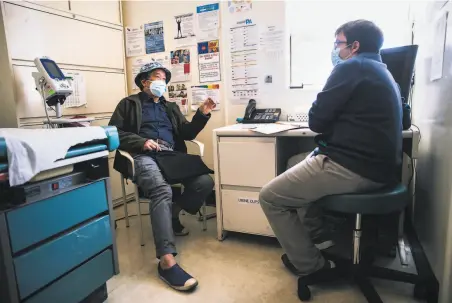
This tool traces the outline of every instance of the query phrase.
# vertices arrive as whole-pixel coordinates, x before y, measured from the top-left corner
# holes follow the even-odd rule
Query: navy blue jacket
[[[402,107],[400,91],[386,65],[381,62],[381,56],[373,53],[362,53],[336,66],[333,70],[324,88],[318,95],[309,112],[309,126],[312,131],[319,133],[316,139],[320,153],[326,155],[337,163],[361,176],[380,183],[391,184],[399,180],[397,175],[401,166],[402,156]]]

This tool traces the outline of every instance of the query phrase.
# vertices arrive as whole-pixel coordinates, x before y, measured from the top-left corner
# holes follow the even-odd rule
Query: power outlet
[[[294,114],[288,114],[288,121],[295,122],[308,122],[308,114],[304,113],[296,113]]]

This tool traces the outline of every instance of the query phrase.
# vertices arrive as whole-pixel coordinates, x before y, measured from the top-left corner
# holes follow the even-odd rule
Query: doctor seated
[[[204,175],[182,182],[184,186],[184,193],[173,203],[172,190],[170,186],[164,179],[157,165],[149,154],[155,152],[171,150],[186,151],[184,140],[193,140],[205,126],[210,117],[215,104],[210,98],[202,104],[189,123],[185,118],[176,103],[167,102],[163,96],[166,90],[166,86],[171,77],[171,73],[158,62],[153,62],[143,66],[134,81],[142,92],[127,97],[120,101],[115,110],[109,124],[117,127],[120,140],[120,149],[130,152],[134,158],[136,177],[135,181],[146,197],[150,199],[150,214],[157,258],[159,258],[158,271],[160,278],[166,282],[175,289],[183,291],[195,288],[198,282],[177,264],[175,258],[177,254],[174,236],[189,234],[179,221],[179,213],[181,208],[191,214],[196,214],[214,187],[214,183],[210,175]]]
[[[318,146],[310,155],[264,186],[260,193],[260,204],[285,253],[282,257],[283,264],[293,273],[299,275],[307,275],[319,271],[316,275],[328,274],[328,270],[336,265],[333,262],[324,258],[320,250],[325,249],[334,244],[328,232],[322,228],[322,224],[315,201],[327,195],[372,191],[398,182],[396,173],[401,164],[402,146],[402,106],[400,93],[397,85],[389,71],[381,61],[380,50],[383,43],[383,33],[374,23],[364,20],[357,20],[342,25],[336,32],[332,60],[334,68],[323,89],[318,95],[309,112],[309,128],[319,134],[315,140]]]

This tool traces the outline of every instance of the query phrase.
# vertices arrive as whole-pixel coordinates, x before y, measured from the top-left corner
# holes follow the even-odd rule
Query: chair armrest
[[[134,160],[132,156],[128,152],[121,150],[118,149],[118,151],[121,155],[122,156],[126,158],[129,162],[131,168],[132,176],[132,180],[135,176],[135,173]]]
[[[190,140],[186,142],[191,142],[198,146],[199,152],[199,154],[202,158],[204,155],[204,144],[199,141],[195,140]]]

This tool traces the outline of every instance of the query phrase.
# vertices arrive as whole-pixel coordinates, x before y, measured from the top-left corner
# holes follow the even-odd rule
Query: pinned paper
[[[219,40],[212,40],[198,43],[198,54],[199,76],[199,82],[203,83],[208,82],[216,82],[221,80],[220,61],[220,55]]]
[[[150,23],[144,25],[145,40],[146,50],[146,54],[156,53],[165,51],[164,40],[164,36],[163,21],[154,22]]]
[[[179,107],[181,111],[184,115],[188,115],[188,99],[187,87],[184,83],[180,84],[168,85],[169,102],[175,102]]]
[[[125,29],[126,41],[126,56],[128,57],[145,55],[146,54],[145,47],[145,43],[144,26],[142,25],[138,27],[126,27]]]
[[[172,75],[171,82],[182,82],[191,80],[190,67],[190,49],[182,49],[180,50],[176,50],[171,52],[171,69]]]
[[[86,85],[85,80],[83,74],[76,72],[65,72],[65,76],[72,78],[71,84],[73,91],[71,95],[67,97],[66,101],[63,105],[63,108],[70,108],[83,106],[87,106],[87,100]]]
[[[209,98],[211,98],[216,104],[216,108],[215,106],[214,110],[219,110],[220,108],[220,88],[219,84],[213,84],[209,85],[193,86],[191,87],[192,91],[192,103],[191,107],[192,111],[197,111],[200,105],[204,102]]]

